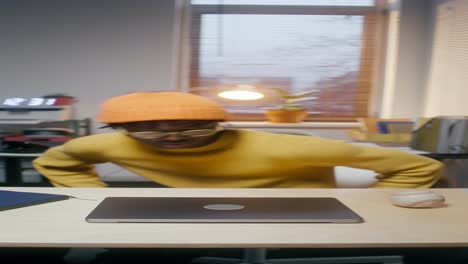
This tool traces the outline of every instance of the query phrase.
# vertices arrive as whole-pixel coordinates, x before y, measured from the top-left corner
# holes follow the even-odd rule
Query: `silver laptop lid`
[[[104,223],[120,222],[125,223],[153,223],[186,222],[190,223],[205,222],[257,222],[270,223],[279,222],[290,223],[294,222],[329,223],[358,223],[363,222],[363,218],[335,198],[324,197],[316,198],[216,198],[208,197],[204,198],[178,197],[107,197],[85,218],[87,222]]]

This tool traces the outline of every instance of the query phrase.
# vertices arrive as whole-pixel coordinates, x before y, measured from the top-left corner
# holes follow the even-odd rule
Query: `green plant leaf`
[[[296,102],[299,102],[313,100],[317,99],[317,97],[305,97],[301,98],[297,98],[291,99],[288,101],[292,103]]]
[[[306,91],[293,94],[290,95],[293,96],[296,98],[301,98],[308,95],[315,93],[319,92],[317,91],[319,90],[309,90],[311,91]]]
[[[289,94],[287,90],[277,87],[275,87],[270,89],[274,90],[279,93],[282,98],[287,99],[292,99],[301,98],[308,95],[319,92],[317,90],[313,90],[296,93],[292,94],[290,92]]]
[[[279,93],[279,94],[284,101],[281,107],[282,110],[296,111],[300,110],[304,110],[304,107],[300,104],[296,103],[298,102],[312,100],[317,99],[317,97],[313,96],[308,96],[308,95],[319,92],[317,91],[319,90],[313,90],[290,94],[287,90],[277,87],[270,88]]]
[[[274,87],[270,89],[274,90],[279,93],[282,98],[287,98],[288,96],[288,92],[285,90],[281,88],[275,87]]]
[[[285,105],[280,109],[290,111],[297,111],[304,110],[304,107],[299,105]]]

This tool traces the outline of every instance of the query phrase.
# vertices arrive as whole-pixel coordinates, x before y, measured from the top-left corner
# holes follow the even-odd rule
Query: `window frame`
[[[387,13],[381,11],[383,8],[380,0],[377,0],[375,6],[308,6],[297,5],[292,6],[284,5],[221,5],[209,4],[205,5],[191,4],[190,9],[189,53],[188,72],[189,77],[187,91],[194,93],[198,93],[194,88],[200,86],[198,81],[199,73],[199,60],[201,19],[203,15],[210,14],[224,14],[293,15],[350,15],[363,16],[364,20],[363,29],[359,72],[357,93],[358,95],[367,94],[367,100],[356,100],[355,114],[351,116],[345,116],[321,114],[308,115],[305,121],[338,122],[354,121],[358,118],[369,116],[371,111],[374,90],[380,88],[375,85],[381,78],[379,71],[375,65],[382,60],[381,44],[385,42],[377,39],[383,34],[376,34],[377,30],[383,29],[382,24],[385,20],[378,17],[383,16]],[[235,121],[266,121],[265,115],[260,113],[230,113],[230,120]]]

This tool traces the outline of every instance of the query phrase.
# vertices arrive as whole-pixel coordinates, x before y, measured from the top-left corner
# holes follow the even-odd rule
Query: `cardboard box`
[[[378,143],[382,142],[391,143],[393,142],[398,143],[405,143],[409,144],[413,135],[410,133],[392,133],[388,134],[374,133],[369,134],[361,130],[350,130],[349,133],[350,138],[354,141],[367,142],[373,142]]]
[[[412,134],[413,122],[409,119],[402,118],[398,119],[367,118],[359,118],[358,120],[361,125],[360,129],[356,130],[350,130],[349,133],[350,138],[354,141],[366,142],[381,143],[397,143],[405,145],[409,145],[412,138]]]

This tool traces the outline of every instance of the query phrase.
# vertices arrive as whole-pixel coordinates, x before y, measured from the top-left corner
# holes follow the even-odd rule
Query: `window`
[[[269,87],[281,87],[291,92],[318,90],[315,99],[303,102],[312,119],[346,120],[367,115],[373,77],[376,43],[377,8],[374,1],[366,0],[261,0],[253,1],[231,0],[192,0],[190,85],[191,91],[219,101],[224,104],[237,120],[264,120],[263,109],[277,107],[279,98]],[[252,101],[234,101],[222,100],[215,95],[220,88],[237,84],[253,85],[267,94],[264,100]]]

